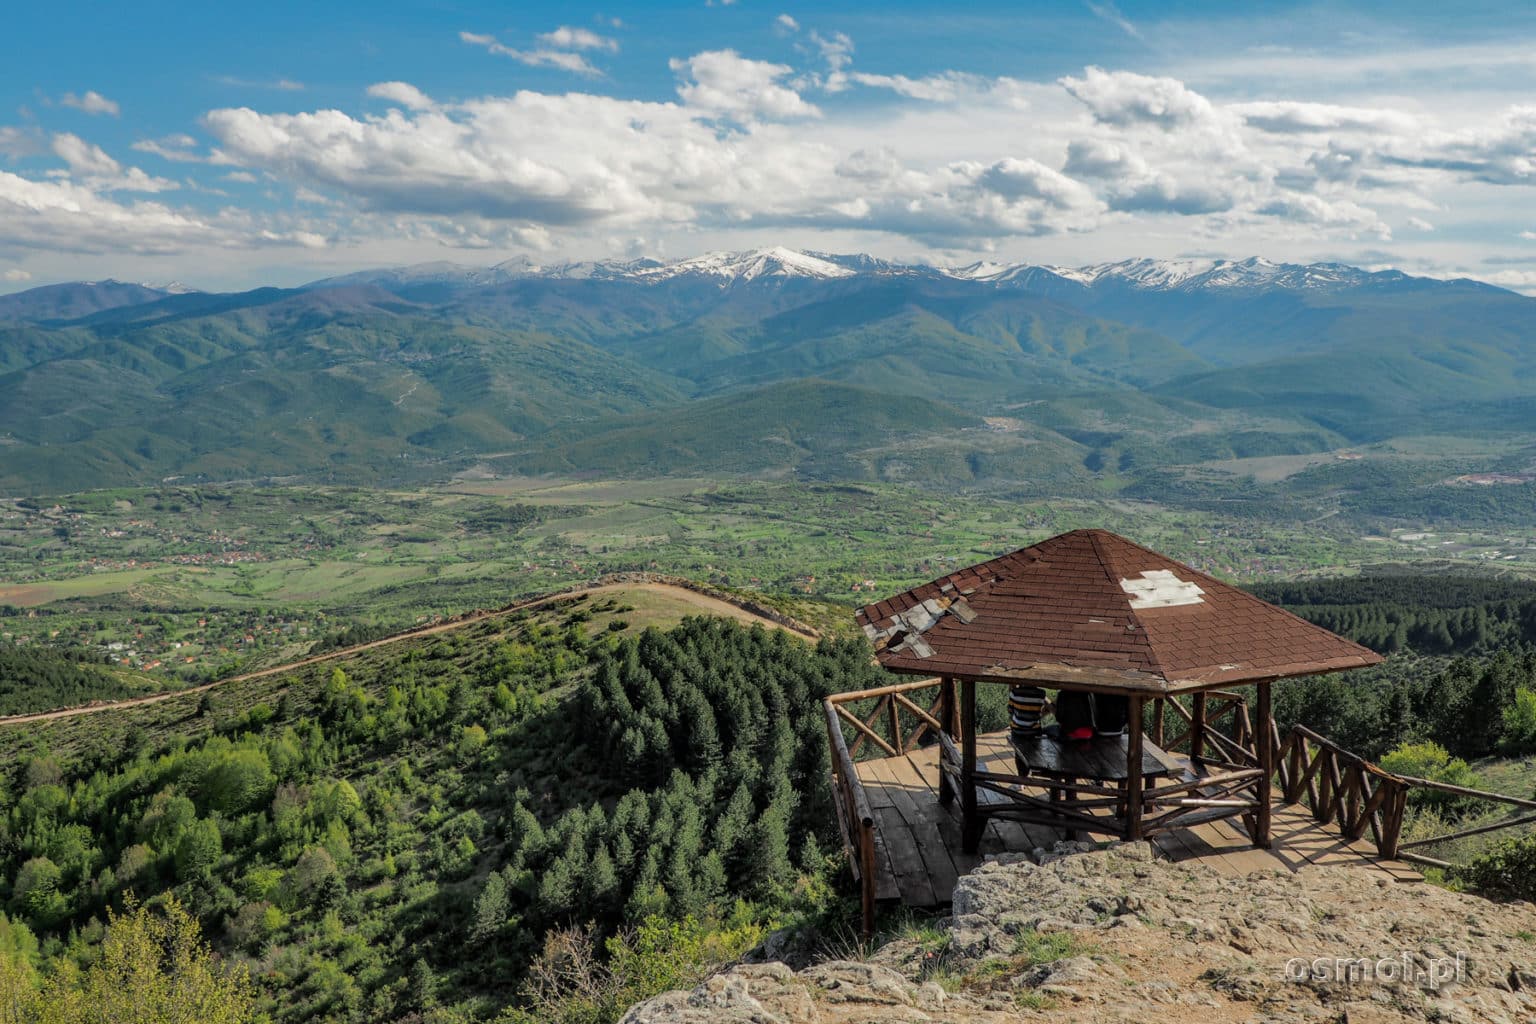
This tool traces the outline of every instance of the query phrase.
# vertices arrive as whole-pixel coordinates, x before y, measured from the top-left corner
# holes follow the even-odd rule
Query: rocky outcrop
[[[959,881],[952,916],[935,930],[892,939],[864,961],[828,961],[796,972],[781,963],[741,965],[712,978],[691,992],[671,992],[631,1008],[623,1024],[850,1024],[879,1021],[949,1021],[1240,1022],[1384,1024],[1399,1021],[1463,1024],[1526,1024],[1536,1019],[1536,909],[1529,904],[1497,904],[1423,884],[1404,884],[1365,868],[1306,868],[1297,873],[1257,872],[1243,878],[1223,877],[1201,863],[1156,861],[1146,844],[1128,844],[1068,855],[1064,849],[1030,862],[988,864]]]

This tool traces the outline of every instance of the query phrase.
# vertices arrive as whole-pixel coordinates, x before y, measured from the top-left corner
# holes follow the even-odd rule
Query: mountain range
[[[950,268],[901,264],[872,257],[771,248],[682,259],[537,263],[521,258],[482,268],[441,262],[358,272],[294,288],[217,293],[107,281],[59,284],[0,297],[0,491],[19,494],[180,479],[296,478],[372,482],[443,476],[477,463],[498,472],[791,474],[836,479],[898,479],[950,487],[1134,487],[1150,473],[1244,456],[1313,453],[1410,436],[1536,435],[1536,300],[1471,280],[1438,280],[1330,263],[1137,259],[1077,268],[980,263]]]

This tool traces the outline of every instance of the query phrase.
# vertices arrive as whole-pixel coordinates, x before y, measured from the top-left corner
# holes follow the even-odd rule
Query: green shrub
[[[1502,721],[1501,746],[1507,753],[1518,756],[1536,751],[1536,691],[1525,687],[1517,687],[1513,701],[1502,709]]]
[[[1528,834],[1506,840],[1464,866],[1450,869],[1451,880],[1492,898],[1536,901],[1536,834]]]
[[[1453,758],[1445,748],[1434,742],[1402,743],[1380,760],[1379,766],[1389,772],[1469,788],[1479,788],[1482,780],[1462,758]],[[1455,817],[1477,802],[1473,799],[1431,790],[1413,789],[1410,793],[1410,804],[1416,808],[1433,808]]]

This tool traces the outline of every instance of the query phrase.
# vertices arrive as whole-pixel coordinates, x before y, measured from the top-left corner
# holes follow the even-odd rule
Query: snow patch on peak
[[[718,278],[724,281],[750,281],[765,277],[833,279],[854,276],[857,271],[811,254],[783,247],[770,248],[740,252],[720,251],[661,265],[639,272],[636,276],[657,280],[693,275]]]

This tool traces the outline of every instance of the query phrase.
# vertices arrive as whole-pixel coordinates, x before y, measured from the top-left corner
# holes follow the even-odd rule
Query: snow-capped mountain
[[[1407,279],[1398,271],[1373,272],[1338,263],[1286,264],[1255,257],[1238,261],[1218,259],[1162,259],[1140,258],[1078,267],[982,262],[945,270],[948,275],[957,279],[1029,287],[1047,282],[1045,275],[1086,287],[1113,285],[1144,291],[1180,292],[1271,289],[1292,291],[1311,290],[1332,290]]]
[[[800,278],[831,279],[855,276],[859,271],[813,254],[781,247],[741,252],[714,252],[646,269],[632,276],[657,281],[689,276],[717,278],[723,282],[752,281],[761,278]]]
[[[653,259],[539,262],[522,255],[485,268],[440,262],[360,272],[312,282],[308,288],[371,284],[393,289],[431,285],[466,290],[531,279],[627,281],[648,284],[693,280],[726,287],[741,283],[798,280],[842,280],[859,277],[906,277],[965,282],[1056,293],[1109,288],[1151,292],[1329,291],[1416,281],[1432,287],[1440,281],[1411,278],[1398,271],[1369,271],[1338,263],[1290,264],[1255,257],[1241,260],[1137,258],[1078,267],[985,261],[950,268],[898,263],[863,254],[837,254],[772,247],[738,252],[720,251],[668,262]]]
[[[1279,263],[1258,257],[1237,261],[1214,259],[1162,260],[1142,258],[1076,268],[1049,268],[1059,276],[1085,284],[1114,281],[1141,289],[1191,291],[1201,290],[1274,288],[1287,290],[1330,289],[1359,286],[1379,276],[1361,269],[1337,263],[1303,265]],[[1395,278],[1404,277],[1398,272],[1388,272]]]

